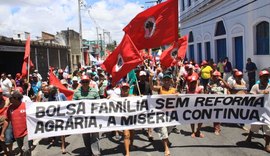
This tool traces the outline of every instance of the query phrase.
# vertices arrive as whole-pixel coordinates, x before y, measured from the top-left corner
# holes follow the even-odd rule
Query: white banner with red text
[[[26,103],[27,125],[29,139],[44,138],[48,137],[75,134],[121,130],[130,129],[150,128],[195,123],[207,123],[211,122],[234,123],[257,124],[266,124],[270,125],[270,114],[269,95],[235,95],[187,94],[180,94],[178,95],[163,95],[141,96],[134,96],[123,98],[73,101],[36,102]]]

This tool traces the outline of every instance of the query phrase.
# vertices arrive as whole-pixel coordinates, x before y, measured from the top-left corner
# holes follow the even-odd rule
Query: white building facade
[[[270,27],[269,29],[270,19],[270,0],[179,0],[180,20],[180,28],[181,36],[185,35],[189,35],[189,39],[187,55],[187,60],[194,60],[199,63],[203,60],[208,60],[213,59],[216,64],[220,58],[223,60],[227,56],[234,67],[245,72],[245,67],[247,58],[251,58],[252,61],[256,63],[258,69],[270,67],[270,44],[269,35]]]

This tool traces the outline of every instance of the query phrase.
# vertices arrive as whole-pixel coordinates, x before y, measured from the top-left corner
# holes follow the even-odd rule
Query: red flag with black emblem
[[[178,41],[173,43],[173,45],[169,47],[169,48],[162,52],[160,59],[161,65],[167,68],[174,65],[177,61],[178,60],[184,59],[186,54],[187,46],[187,35],[183,37],[178,39]]]
[[[30,63],[29,65],[31,66],[29,67],[34,67],[33,63],[32,62],[30,59],[30,40],[30,36],[29,36],[26,41],[25,48],[24,60],[23,61],[22,69],[21,74],[22,72],[22,77],[26,77],[28,73],[28,64],[29,62]],[[30,61],[31,62],[28,61],[30,60]]]
[[[188,41],[188,35],[186,35],[184,36],[178,40],[178,45],[179,47],[178,51],[177,56],[178,59],[182,59],[182,61],[185,57],[187,49]]]
[[[143,60],[138,50],[135,46],[130,38],[126,33],[121,42],[113,52],[107,58],[103,63],[101,66],[102,68],[110,74],[112,75],[112,83],[114,84],[120,80],[122,78],[127,75],[128,71],[129,72],[143,61]]]
[[[63,93],[67,98],[68,100],[72,100],[74,92],[73,91],[68,89],[62,84],[61,83],[59,79],[55,76],[52,70],[52,67],[50,70],[49,81],[50,85],[52,85],[56,86],[59,90],[59,92]]]
[[[139,50],[149,48],[154,48],[177,41],[178,37],[178,0],[167,0],[167,1],[154,6],[138,14],[123,30],[128,34],[135,45]]]
[[[174,43],[174,44],[170,46],[170,47],[163,51],[160,57],[160,61],[161,65],[162,66],[167,68],[174,65],[175,59],[176,61],[178,47],[176,43]]]

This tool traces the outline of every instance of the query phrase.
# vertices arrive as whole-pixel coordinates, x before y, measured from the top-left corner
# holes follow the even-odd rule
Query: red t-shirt
[[[13,128],[13,132],[14,136],[15,139],[23,137],[27,135],[27,131],[26,116],[26,111],[25,104],[23,101],[19,106],[15,106],[13,105],[9,106],[8,111],[8,118],[11,122]]]

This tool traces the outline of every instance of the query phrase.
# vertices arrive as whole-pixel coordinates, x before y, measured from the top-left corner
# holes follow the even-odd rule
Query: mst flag
[[[186,53],[187,45],[187,36],[181,37],[178,41],[173,43],[169,48],[162,52],[161,56],[160,57],[160,61],[162,66],[167,67],[167,68],[174,65],[175,64],[177,60],[184,59]]]
[[[103,69],[112,75],[112,83],[114,84],[127,74],[130,71],[143,61],[143,60],[139,52],[133,43],[130,38],[126,33],[118,47],[111,53],[103,63],[101,66]]]
[[[34,66],[31,60],[30,59],[30,35],[27,39],[25,47],[25,51],[23,63],[22,68],[21,74],[22,72],[22,77],[26,77],[28,73],[28,64],[30,60],[30,67],[33,67]]]
[[[49,80],[50,85],[52,85],[56,86],[59,90],[59,92],[64,93],[68,100],[72,100],[74,92],[72,90],[68,90],[63,84],[61,84],[60,80],[55,76],[52,70],[53,69],[50,69],[50,73]]]
[[[177,57],[178,59],[182,59],[182,61],[185,57],[188,43],[188,35],[186,35],[184,36],[178,40],[178,45],[179,47]]]
[[[147,48],[153,48],[157,47],[177,41],[178,37],[178,0],[168,0],[165,2],[161,3],[146,10],[138,14],[123,30],[128,34],[135,45],[139,50]]]

